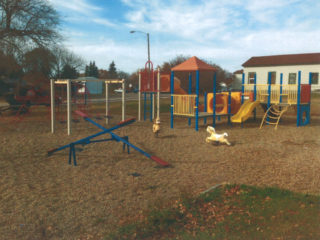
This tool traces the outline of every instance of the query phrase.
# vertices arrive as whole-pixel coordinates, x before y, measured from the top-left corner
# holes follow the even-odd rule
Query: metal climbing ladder
[[[152,115],[153,109],[152,110],[153,106],[153,96],[154,92],[144,92],[144,121],[145,121],[147,117],[148,118],[149,118],[151,122],[153,117]],[[150,94],[150,97],[147,97],[147,94]],[[151,103],[149,104],[147,104],[147,101],[149,100],[149,102],[148,103]],[[147,113],[149,113],[149,116],[147,116]]]
[[[283,113],[286,112],[291,105],[292,104],[274,104],[276,105],[272,105],[266,112],[261,123],[260,130],[262,127],[264,122],[266,122],[268,124],[272,124],[276,125],[275,128],[276,131],[277,127],[277,126]],[[275,122],[271,122],[270,123],[269,118],[278,120]],[[279,107],[279,110],[278,110],[274,107]],[[284,107],[282,110],[281,107],[284,106]]]

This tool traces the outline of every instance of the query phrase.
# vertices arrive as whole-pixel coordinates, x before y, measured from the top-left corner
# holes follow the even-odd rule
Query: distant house
[[[79,77],[77,80],[87,87],[88,91],[89,89],[90,94],[101,94],[103,90],[103,82],[101,81],[93,81],[98,79],[99,78],[91,77]],[[84,89],[80,89],[79,92],[84,92]]]
[[[319,75],[320,71],[320,53],[308,53],[304,54],[278,55],[268,56],[252,57],[241,65],[244,67],[243,71],[245,74],[245,84],[253,84],[254,80],[254,73],[257,77],[257,84],[268,84],[268,76],[271,72],[271,84],[280,84],[280,74],[283,73],[283,84],[298,84],[298,71],[301,71],[301,84],[308,84],[309,80],[309,74],[311,71],[312,77],[312,90],[320,89]]]
[[[238,70],[233,73],[236,77],[234,80],[233,85],[233,90],[240,91],[242,87],[242,78],[243,70]]]

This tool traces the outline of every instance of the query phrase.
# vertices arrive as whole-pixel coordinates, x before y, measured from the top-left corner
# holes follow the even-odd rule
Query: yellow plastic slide
[[[260,101],[258,100],[254,102],[251,102],[249,98],[243,105],[242,105],[240,109],[235,115],[231,117],[231,121],[234,122],[241,123],[245,121],[250,117],[252,112],[260,103]]]

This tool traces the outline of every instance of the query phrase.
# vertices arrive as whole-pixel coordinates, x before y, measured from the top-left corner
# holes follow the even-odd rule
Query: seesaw
[[[147,157],[163,166],[168,166],[169,164],[160,158],[156,156],[152,156],[129,142],[129,140],[128,136],[122,137],[120,137],[114,133],[112,131],[125,126],[134,122],[135,122],[135,118],[131,118],[126,120],[119,123],[115,126],[111,128],[107,129],[90,119],[88,115],[80,111],[76,111],[74,112],[85,119],[85,120],[90,122],[99,128],[103,130],[103,131],[93,135],[87,137],[77,141],[64,146],[47,151],[48,155],[50,155],[55,152],[62,150],[69,147],[70,148],[69,155],[69,164],[71,164],[71,160],[73,157],[75,167],[77,164],[76,162],[75,145],[82,144],[83,146],[88,144],[97,142],[110,141],[123,142],[123,152],[125,149],[126,144],[127,146],[127,151],[129,155],[130,153],[129,147],[132,147],[134,149]],[[96,140],[92,141],[91,139],[101,135],[105,134],[108,133],[112,136],[108,139]]]

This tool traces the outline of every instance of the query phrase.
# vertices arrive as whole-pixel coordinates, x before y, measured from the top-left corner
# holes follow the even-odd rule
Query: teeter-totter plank
[[[105,141],[109,141],[113,140],[119,142],[123,142],[124,146],[123,149],[127,144],[128,148],[128,153],[130,153],[129,151],[129,147],[131,147],[142,154],[154,161],[165,167],[169,165],[170,164],[166,162],[160,158],[156,156],[152,156],[129,142],[128,137],[121,137],[112,132],[112,131],[125,126],[132,123],[136,120],[135,118],[131,118],[126,120],[119,123],[115,126],[111,128],[107,129],[90,119],[88,115],[80,111],[75,111],[78,115],[84,118],[91,123],[103,130],[103,131],[69,144],[59,148],[52,149],[46,152],[50,155],[55,152],[69,147],[70,148],[69,159],[69,164],[71,164],[71,159],[73,155],[74,163],[75,167],[76,165],[76,161],[75,150],[74,146],[77,144],[83,144],[83,145],[91,143]],[[110,139],[106,139],[94,141],[91,141],[91,139],[104,134],[107,133],[111,135],[113,137]]]
[[[137,119],[135,118],[130,118],[128,119],[123,121],[116,124],[117,125],[123,125],[127,123],[129,124],[130,123],[135,121]]]
[[[169,166],[169,163],[166,162],[160,158],[156,156],[151,156],[150,159],[153,160],[163,166]]]

